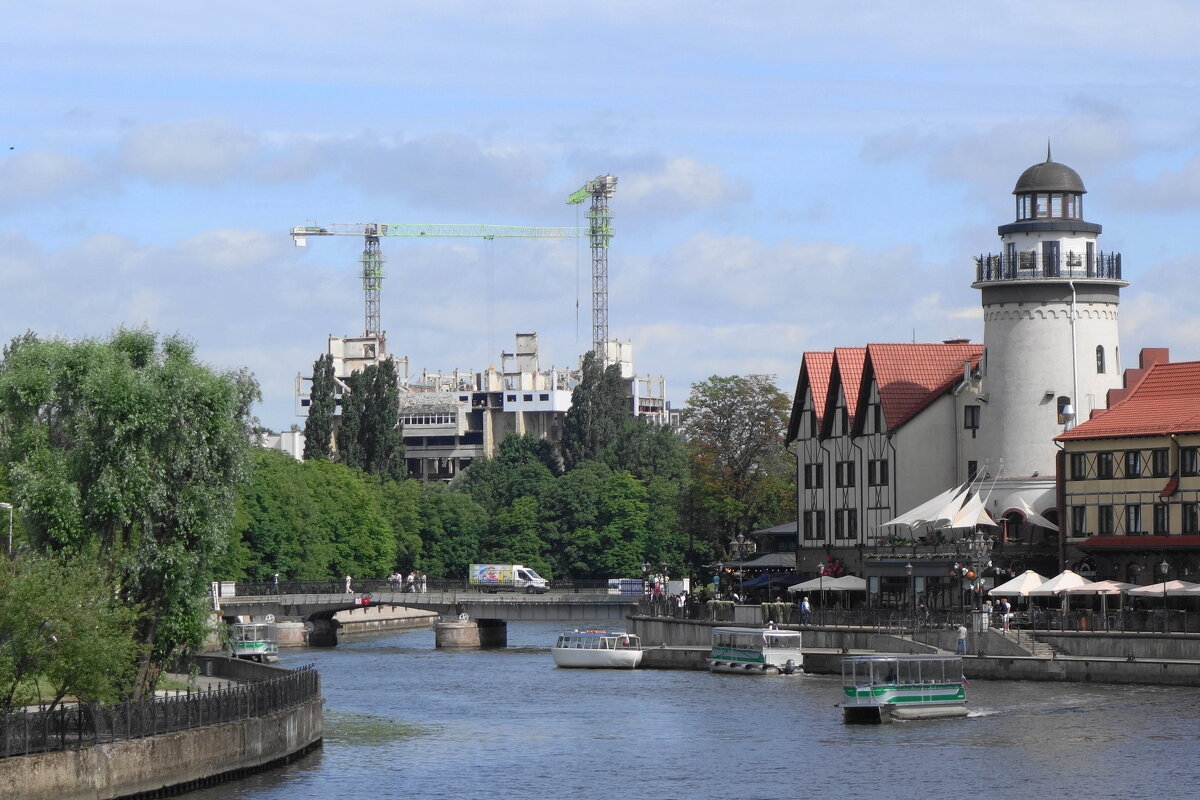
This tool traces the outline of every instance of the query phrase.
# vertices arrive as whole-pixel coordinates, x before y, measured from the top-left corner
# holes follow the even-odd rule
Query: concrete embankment
[[[964,673],[971,678],[1200,686],[1200,635],[1087,632],[1040,632],[1017,641],[991,629],[970,634],[970,651],[964,658]],[[817,674],[838,674],[843,655],[878,652],[920,653],[953,652],[957,637],[953,630],[926,629],[911,637],[864,628],[799,626],[804,633],[805,671]],[[706,669],[712,628],[726,623],[630,616],[630,631],[639,635],[646,649],[641,665],[646,668]],[[1035,642],[1041,654],[1030,653]]]
[[[298,758],[321,744],[323,733],[323,701],[318,690],[316,698],[272,714],[142,738],[120,740],[80,748],[0,759],[0,786],[23,800],[109,800],[132,797],[164,797],[211,785]],[[259,678],[280,672],[275,666],[232,664],[239,676],[256,669]],[[208,671],[220,673],[219,664]]]

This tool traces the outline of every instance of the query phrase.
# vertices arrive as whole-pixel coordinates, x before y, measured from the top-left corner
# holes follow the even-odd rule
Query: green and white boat
[[[711,672],[746,675],[765,675],[792,674],[802,672],[803,658],[801,647],[801,635],[800,631],[766,628],[714,627],[711,632],[712,647],[708,663]]]
[[[841,706],[845,723],[879,723],[898,720],[962,717],[967,715],[965,687],[969,685],[962,673],[962,657],[955,655],[922,655],[877,654],[846,657],[842,661],[843,690],[844,696]]]

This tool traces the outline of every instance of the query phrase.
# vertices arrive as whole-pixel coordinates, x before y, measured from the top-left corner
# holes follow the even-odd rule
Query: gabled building
[[[1068,560],[1085,574],[1135,583],[1151,583],[1178,578],[1194,580],[1200,571],[1200,362],[1171,363],[1166,349],[1143,349],[1138,370],[1128,370],[1124,387],[1109,392],[1108,411],[1098,411],[1088,420],[1055,438],[1063,449],[1060,473]]]
[[[983,352],[981,345],[957,341],[938,344],[879,344],[804,354],[786,440],[797,460],[800,547],[858,548],[886,543],[891,535],[881,524],[965,478],[956,470],[964,432],[954,423],[962,406],[957,393],[966,375],[975,369]]]

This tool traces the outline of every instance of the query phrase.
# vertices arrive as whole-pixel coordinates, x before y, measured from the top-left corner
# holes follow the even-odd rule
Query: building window
[[[855,474],[853,461],[839,461],[836,466],[836,486],[839,488],[850,488],[855,486]]]
[[[548,393],[539,393],[539,401],[547,401],[551,398],[550,397]]]
[[[973,482],[978,474],[978,461],[972,460],[967,461],[967,472],[968,482]]]
[[[803,538],[806,540],[823,540],[826,538],[825,525],[825,510],[810,510],[803,513]]]
[[[853,539],[857,538],[857,512],[853,509],[837,509],[835,512],[835,538],[840,539]]]
[[[1198,513],[1199,506],[1195,503],[1183,503],[1181,506],[1182,513],[1181,530],[1183,534],[1195,534],[1200,532],[1200,517]]]
[[[1057,417],[1058,424],[1065,425],[1068,421],[1066,414],[1067,409],[1071,407],[1070,397],[1064,395],[1056,397]]]
[[[1103,346],[1097,346],[1096,351],[1096,363],[1097,373],[1101,374],[1105,373],[1105,354]]]
[[[807,463],[804,467],[804,484],[806,489],[818,489],[823,488],[823,465],[819,463]]]
[[[1079,536],[1086,535],[1087,523],[1086,506],[1072,506],[1072,534]]]
[[[839,434],[848,434],[850,431],[850,419],[847,407],[844,405],[839,408],[840,427]]]
[[[1141,451],[1126,451],[1124,455],[1124,474],[1126,478],[1137,478],[1141,477],[1142,466],[1141,455]]]
[[[1154,506],[1154,533],[1157,535],[1164,535],[1169,533],[1169,506],[1164,503],[1156,503]]]
[[[1169,451],[1165,448],[1161,449],[1156,449],[1152,451],[1152,472],[1154,477],[1166,477],[1169,473]]]
[[[883,425],[881,404],[875,402],[872,407],[873,432],[882,432],[884,427]]]
[[[868,486],[887,486],[889,482],[889,475],[888,460],[884,459],[878,459],[868,461]]]
[[[1113,506],[1109,505],[1103,505],[1097,507],[1097,534],[1105,536],[1112,535],[1114,531],[1114,521]]]
[[[1144,532],[1142,528],[1141,519],[1141,505],[1127,505],[1125,508],[1125,528],[1127,534],[1139,534]]]
[[[1085,480],[1087,476],[1087,456],[1083,453],[1072,453],[1070,461],[1070,474],[1072,480]]]
[[[964,407],[964,428],[974,430],[980,428],[980,406],[976,405],[968,405]]]
[[[807,413],[809,420],[809,432],[810,438],[816,438],[818,435],[818,418],[815,410],[810,409]]]
[[[1113,465],[1114,461],[1112,452],[1101,452],[1096,454],[1096,477],[1099,479],[1113,479]]]
[[[1180,464],[1180,474],[1186,476],[1196,476],[1200,470],[1200,463],[1198,463],[1198,450],[1194,447],[1188,448],[1181,448],[1179,452]]]

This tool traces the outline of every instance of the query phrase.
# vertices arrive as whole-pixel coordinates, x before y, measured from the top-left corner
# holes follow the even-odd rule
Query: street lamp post
[[[1157,567],[1163,587],[1163,596],[1164,602],[1163,607],[1164,629],[1164,633],[1169,633],[1169,616],[1167,612],[1167,579],[1170,567],[1169,563],[1164,559]]]
[[[9,557],[11,557],[12,549],[13,514],[13,504],[0,502],[0,509],[7,509],[9,518],[7,541],[7,546],[6,551]]]
[[[916,602],[915,599],[915,589],[913,581],[913,566],[910,562],[905,564],[905,571],[908,578],[909,587],[910,603],[909,601],[910,609],[915,613]]]

